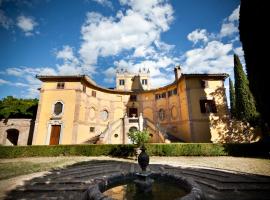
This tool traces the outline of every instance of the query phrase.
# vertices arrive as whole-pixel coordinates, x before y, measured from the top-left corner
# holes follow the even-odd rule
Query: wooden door
[[[52,125],[51,128],[50,144],[51,145],[58,145],[59,143],[60,136],[61,126],[59,125]]]

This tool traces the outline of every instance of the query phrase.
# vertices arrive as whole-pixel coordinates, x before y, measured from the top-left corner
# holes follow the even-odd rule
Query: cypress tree
[[[253,96],[249,88],[249,85],[248,80],[238,56],[234,54],[234,66],[235,86],[235,104],[236,118],[240,120],[251,122],[255,120],[258,115],[257,111],[256,110],[255,101]]]
[[[230,105],[231,117],[232,117],[234,118],[236,114],[235,101],[235,89],[232,81],[230,77],[229,79],[229,89],[230,101]]]

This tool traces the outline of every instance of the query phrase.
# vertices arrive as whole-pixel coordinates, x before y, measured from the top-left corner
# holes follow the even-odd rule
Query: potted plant
[[[146,149],[144,145],[145,143],[149,141],[150,137],[149,133],[146,128],[142,131],[137,131],[139,130],[133,131],[128,133],[128,137],[129,137],[132,143],[136,145],[135,152],[136,157],[135,159],[136,161],[138,157],[139,166],[140,165],[143,171],[146,171],[146,168],[149,163],[149,157],[146,153],[145,151]]]

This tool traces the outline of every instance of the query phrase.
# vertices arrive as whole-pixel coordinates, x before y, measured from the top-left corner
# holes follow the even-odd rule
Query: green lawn
[[[30,174],[36,172],[45,171],[56,167],[60,165],[62,163],[58,161],[59,162],[47,163],[41,163],[23,162],[16,162],[4,163],[0,163],[0,180],[5,179],[11,178],[17,176],[26,174]]]

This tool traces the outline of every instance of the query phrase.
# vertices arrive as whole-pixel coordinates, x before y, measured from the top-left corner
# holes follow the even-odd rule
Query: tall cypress
[[[258,114],[256,110],[255,101],[253,96],[251,92],[250,92],[248,80],[238,56],[234,54],[234,66],[235,86],[235,96],[236,102],[235,104],[236,118],[240,120],[251,122],[258,116]]]
[[[235,105],[236,101],[235,103],[235,90],[234,85],[230,77],[229,80],[229,89],[230,101],[230,105],[231,117],[232,117],[234,118],[236,114]]]

